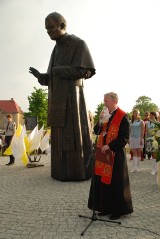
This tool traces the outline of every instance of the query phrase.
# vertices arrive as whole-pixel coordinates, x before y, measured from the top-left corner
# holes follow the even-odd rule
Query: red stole
[[[95,167],[95,175],[97,175],[101,176],[101,182],[107,184],[111,184],[112,175],[114,160],[115,153],[113,151],[113,157],[110,157],[109,161],[109,163],[107,159],[106,162],[103,161],[96,157],[98,156],[96,154]],[[109,144],[110,142],[114,140],[118,137],[119,127],[122,119],[126,113],[119,108],[118,108],[111,122],[107,133],[106,140],[105,144]],[[104,136],[106,132],[107,123],[108,122],[104,123],[100,134],[98,138],[97,147],[102,148],[102,147],[104,144],[103,139],[104,141]]]

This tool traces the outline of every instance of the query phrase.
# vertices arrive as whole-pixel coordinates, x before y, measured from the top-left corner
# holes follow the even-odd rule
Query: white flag
[[[32,136],[30,133],[29,137],[30,136],[28,139],[28,143],[27,152],[30,153],[35,150],[39,150],[38,149],[40,145],[40,143],[43,133],[44,126],[42,126],[40,130],[37,131],[38,130],[34,129],[35,131],[34,131]]]
[[[46,149],[48,149],[50,145],[50,131],[47,131],[43,137],[40,142],[40,148],[43,153]]]

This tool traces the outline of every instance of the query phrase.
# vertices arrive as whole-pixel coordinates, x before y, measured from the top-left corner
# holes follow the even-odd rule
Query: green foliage
[[[94,125],[98,122],[100,113],[103,109],[104,104],[102,101],[97,107],[96,111],[95,112],[94,121]]]
[[[28,96],[29,106],[28,110],[30,111],[28,112],[27,113],[26,111],[25,116],[36,116],[38,119],[38,126],[41,127],[42,127],[43,124],[45,129],[47,126],[47,120],[48,102],[48,94],[45,89],[38,89],[35,87],[34,86],[34,90],[31,94],[31,96]]]
[[[128,119],[131,120],[132,116],[132,112],[126,112],[128,116]]]
[[[132,108],[134,109],[138,109],[140,112],[141,117],[143,118],[146,111],[150,112],[152,111],[157,112],[158,110],[158,106],[155,104],[151,102],[151,98],[150,98],[146,96],[140,96],[136,101],[136,103],[134,107]]]

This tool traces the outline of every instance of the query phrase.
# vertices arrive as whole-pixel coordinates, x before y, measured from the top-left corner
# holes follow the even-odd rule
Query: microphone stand
[[[84,218],[90,219],[91,220],[84,230],[81,232],[81,236],[85,236],[84,235],[87,230],[92,224],[95,221],[112,222],[111,223],[121,224],[121,222],[119,221],[115,221],[103,219],[97,217],[98,214],[95,209],[95,176],[94,172],[95,164],[95,154],[98,136],[100,133],[102,129],[102,125],[103,127],[102,123],[97,133],[96,139],[95,142],[95,148],[92,148],[92,151],[86,166],[87,167],[89,166],[91,158],[92,158],[92,155],[94,155],[94,159],[92,177],[92,184],[93,188],[92,186],[93,194],[93,206],[92,215],[91,217],[82,215],[79,215],[79,217]]]

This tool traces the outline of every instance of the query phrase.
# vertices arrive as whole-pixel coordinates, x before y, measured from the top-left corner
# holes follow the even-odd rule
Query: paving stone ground
[[[160,238],[160,190],[156,183],[156,176],[151,176],[152,161],[145,159],[141,164],[141,172],[135,173],[129,173],[134,211],[131,215],[120,218],[120,225],[109,222],[95,221],[78,216],[81,215],[91,217],[93,212],[87,208],[87,203],[90,184],[90,180],[78,182],[62,182],[52,179],[50,175],[50,156],[44,154],[40,162],[44,164],[44,167],[28,168],[23,166],[22,162],[17,162],[12,166],[4,166],[8,161],[8,157],[0,157],[0,239],[78,239],[82,238],[91,239],[156,239]],[[90,222],[93,222],[82,237],[81,234]],[[132,166],[132,162],[128,158],[128,167],[130,171]],[[108,216],[100,218],[108,220]]]

